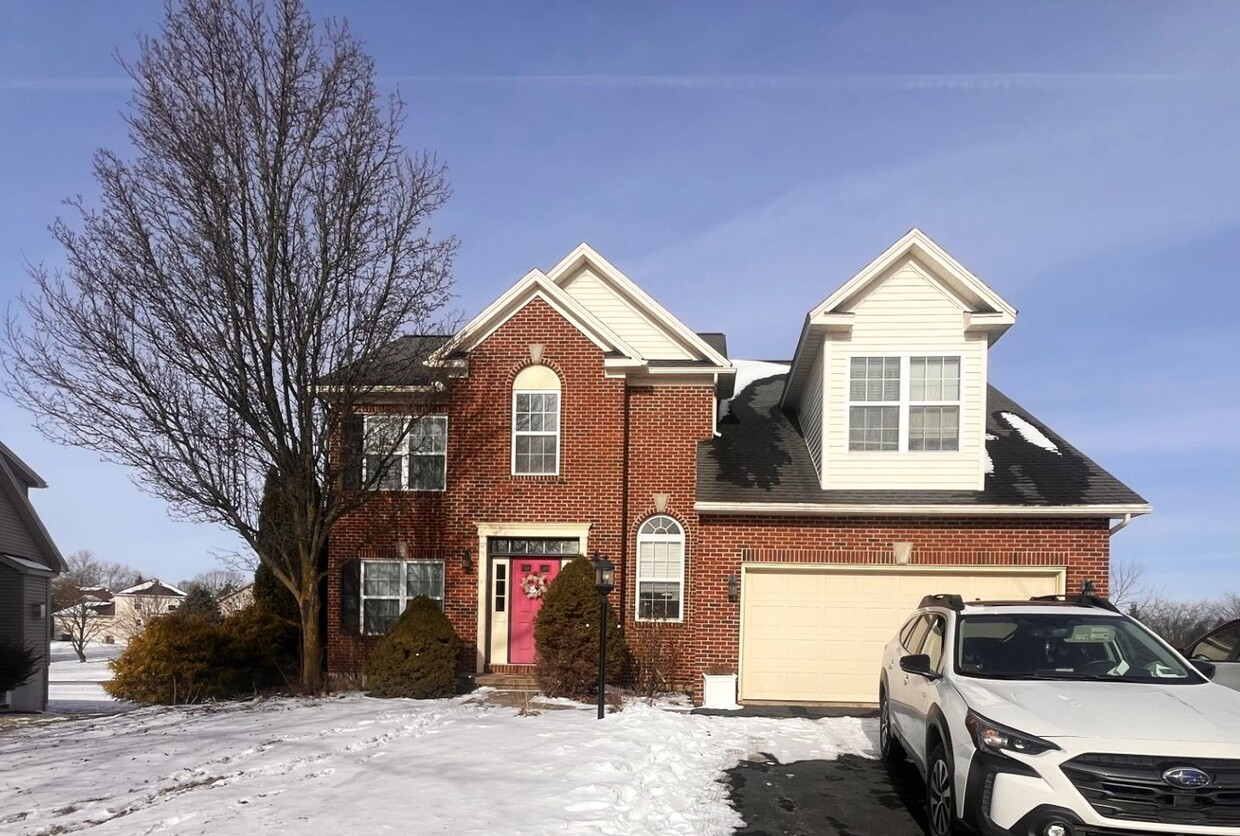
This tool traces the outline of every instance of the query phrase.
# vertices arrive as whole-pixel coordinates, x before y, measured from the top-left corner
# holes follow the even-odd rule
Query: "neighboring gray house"
[[[41,673],[29,682],[9,693],[0,693],[0,710],[41,711],[46,709],[47,700],[51,626],[51,583],[54,576],[68,568],[30,502],[28,494],[30,488],[46,488],[46,483],[5,445],[0,442],[0,636],[24,643],[37,651],[42,660]]]

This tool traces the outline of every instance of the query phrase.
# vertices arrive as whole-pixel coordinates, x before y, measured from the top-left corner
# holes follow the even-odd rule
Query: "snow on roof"
[[[1059,455],[1063,455],[1056,444],[1052,441],[1040,430],[1019,416],[1005,411],[999,413],[1005,422],[1014,429],[1029,443]]]
[[[740,396],[746,388],[759,380],[778,375],[785,375],[790,371],[791,363],[780,362],[734,359],[730,361],[736,370],[733,392],[733,398]],[[729,414],[730,399],[720,401],[719,417],[722,418]]]
[[[994,465],[988,450],[984,447],[983,449],[985,462],[985,469],[984,471],[986,475],[994,475]],[[998,439],[998,436],[988,432],[985,436],[986,441],[993,441]]]
[[[129,594],[136,595],[148,594],[153,595],[167,595],[184,597],[186,593],[178,588],[169,584],[163,582],[158,579],[152,579],[123,590],[116,594],[121,595],[125,595]]]

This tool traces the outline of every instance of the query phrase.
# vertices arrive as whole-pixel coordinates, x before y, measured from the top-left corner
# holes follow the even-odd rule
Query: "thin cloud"
[[[5,91],[72,92],[113,91],[126,91],[132,88],[132,82],[129,78],[121,76],[109,77],[0,77],[0,90]]]
[[[554,88],[637,89],[732,92],[790,91],[811,92],[996,92],[1074,90],[1088,88],[1135,87],[1205,83],[1211,77],[1198,75],[1153,73],[970,73],[966,74],[909,74],[831,75],[755,74],[477,74],[426,74],[380,75],[378,80],[384,84],[513,86]],[[109,92],[130,90],[133,82],[124,76],[75,77],[16,77],[0,77],[0,91],[79,92]]]
[[[1196,75],[1141,73],[969,73],[965,74],[891,74],[847,75],[738,74],[543,74],[451,75],[403,75],[381,76],[380,81],[388,83],[540,86],[545,87],[691,90],[734,92],[772,90],[835,92],[867,91],[884,92],[992,92],[1194,83],[1208,80]]]

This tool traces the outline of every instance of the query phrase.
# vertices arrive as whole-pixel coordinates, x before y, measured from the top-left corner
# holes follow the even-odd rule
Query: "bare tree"
[[[376,91],[374,63],[343,24],[314,25],[300,0],[187,0],[170,4],[160,36],[141,40],[138,60],[121,63],[136,85],[125,117],[134,154],[97,151],[93,171],[101,194],[97,209],[72,199],[77,225],[58,219],[51,230],[65,252],[67,267],[32,267],[35,292],[22,298],[22,317],[9,318],[5,362],[13,379],[8,390],[35,413],[49,438],[89,449],[133,469],[141,484],[188,518],[221,524],[237,532],[298,600],[303,628],[303,686],[312,691],[322,687],[319,582],[325,570],[319,558],[333,523],[364,500],[386,469],[370,466],[364,478],[350,479],[360,449],[337,461],[329,455],[333,433],[375,395],[378,382],[402,384],[385,397],[438,391],[418,342],[400,336],[444,332],[435,319],[447,301],[456,239],[433,237],[427,222],[450,194],[441,165],[426,155],[410,155],[402,144],[403,104]],[[259,548],[258,507],[267,471],[275,471],[287,514],[279,537]],[[386,462],[409,437],[411,423],[396,433],[366,440],[366,453]],[[407,416],[426,400],[422,394],[408,396]]]
[[[1165,598],[1160,595],[1154,595],[1132,603],[1129,612],[1175,647],[1184,648],[1190,642],[1225,620],[1220,603],[1212,600],[1183,601]]]
[[[76,603],[83,591],[98,587],[115,593],[142,581],[142,573],[122,563],[100,560],[89,550],[78,550],[65,557],[68,568],[53,581],[53,608],[59,610]]]
[[[1109,599],[1117,605],[1130,604],[1143,595],[1144,589],[1143,583],[1144,571],[1142,566],[1130,560],[1111,561],[1110,568]]]
[[[104,634],[114,623],[112,612],[114,605],[103,597],[86,592],[79,592],[76,599],[54,613],[54,621],[58,632],[67,637],[81,663],[87,662],[85,651],[88,644]]]
[[[206,570],[196,575],[191,579],[183,583],[182,587],[187,591],[192,588],[203,588],[215,598],[239,588],[252,581],[252,577],[235,568],[228,567],[218,569]]]

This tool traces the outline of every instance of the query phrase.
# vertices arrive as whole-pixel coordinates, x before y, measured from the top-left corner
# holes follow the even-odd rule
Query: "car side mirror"
[[[901,657],[899,661],[900,667],[902,671],[923,676],[928,678],[936,675],[931,671],[930,657],[926,654],[914,654]]]
[[[1192,658],[1189,661],[1196,670],[1208,679],[1213,680],[1216,673],[1216,665],[1211,661],[1201,658]]]

